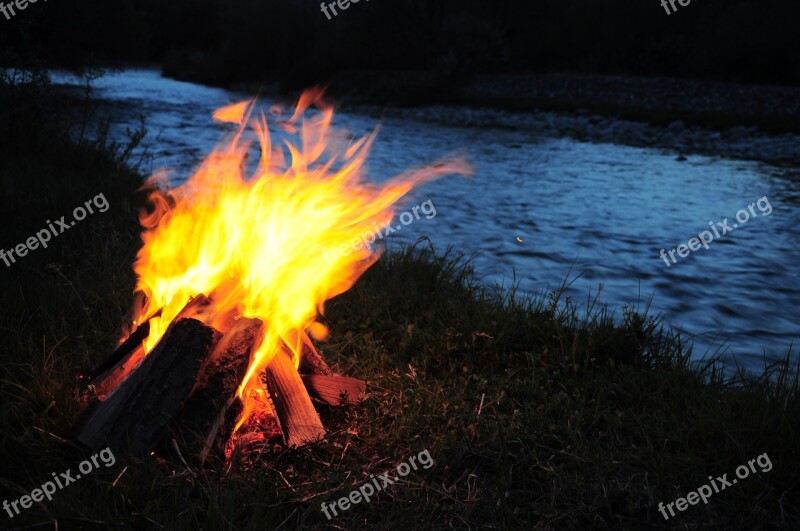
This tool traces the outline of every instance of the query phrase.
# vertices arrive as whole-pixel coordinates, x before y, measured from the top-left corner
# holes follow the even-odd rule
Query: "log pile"
[[[109,446],[116,454],[143,457],[170,443],[179,447],[182,452],[202,464],[212,453],[222,455],[244,406],[237,394],[261,335],[262,322],[240,318],[225,335],[200,321],[198,316],[211,302],[201,294],[190,301],[173,321],[156,346],[145,356],[143,342],[149,334],[149,325],[146,321],[123,342],[93,374],[85,393],[87,405],[73,427],[72,438],[90,450],[97,451]],[[259,376],[267,392],[267,400],[275,418],[265,423],[278,428],[283,444],[290,447],[302,446],[323,439],[326,433],[314,404],[333,406],[355,403],[364,392],[366,385],[363,381],[334,374],[317,352],[308,337],[303,337],[299,369],[295,368],[289,349],[279,352]]]

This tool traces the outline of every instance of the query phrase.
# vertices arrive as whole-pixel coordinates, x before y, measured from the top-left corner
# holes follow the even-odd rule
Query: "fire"
[[[265,392],[256,376],[282,348],[289,348],[298,364],[301,345],[307,331],[319,340],[327,336],[327,329],[317,321],[327,300],[345,291],[379,258],[379,250],[364,247],[347,255],[332,252],[334,259],[325,258],[325,251],[351,244],[392,219],[395,204],[417,184],[443,175],[470,172],[465,162],[447,161],[401,175],[381,185],[365,182],[365,162],[375,134],[344,144],[332,129],[333,109],[322,102],[319,90],[304,93],[292,117],[278,123],[289,138],[273,146],[266,115],[250,100],[217,110],[213,117],[220,121],[239,124],[233,136],[218,145],[186,183],[169,190],[160,190],[155,176],[149,185],[151,210],[140,213],[143,245],[133,266],[138,277],[136,288],[145,301],[134,310],[134,327],[150,319],[150,332],[144,344],[145,353],[153,348],[188,301],[200,294],[208,295],[212,304],[196,317],[225,334],[241,316],[262,321],[260,344],[253,354],[238,393],[246,405],[240,426]],[[248,159],[256,159],[253,170],[248,173]]]

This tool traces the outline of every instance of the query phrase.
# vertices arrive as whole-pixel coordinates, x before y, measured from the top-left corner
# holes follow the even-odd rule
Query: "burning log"
[[[104,362],[101,366],[97,367],[93,373],[89,376],[90,385],[94,384],[98,377],[109,371],[120,364],[125,360],[129,359],[135,350],[139,348],[150,333],[150,321],[148,320],[141,325],[124,341],[120,344]]]
[[[177,439],[187,447],[190,455],[197,456],[201,463],[205,461],[218,437],[226,440],[234,429],[228,412],[237,404],[236,410],[241,411],[241,402],[235,394],[246,372],[252,351],[257,343],[256,338],[261,326],[260,320],[241,319],[235,328],[226,334],[218,343],[200,371],[200,375],[175,424],[174,431]]]
[[[145,357],[143,342],[148,336],[150,331],[150,320],[147,320],[125,341],[119,346],[99,368],[95,370],[88,386],[95,396],[103,397],[109,394],[120,385],[123,380],[136,369]],[[190,300],[172,322],[176,322],[180,319],[193,317],[210,304],[210,300],[202,293]],[[153,317],[159,315],[158,311]]]
[[[282,348],[273,358],[262,374],[262,380],[269,394],[286,442],[289,447],[299,446],[320,440],[325,436],[325,430],[302,381],[289,355]]]
[[[173,322],[158,344],[132,373],[103,400],[95,399],[86,409],[78,420],[73,430],[73,438],[95,452],[108,445],[115,451],[141,457],[145,456],[158,444],[170,424],[175,420],[196,383],[202,365],[219,338],[219,334],[213,329],[194,319],[184,318]]]
[[[200,295],[188,303],[150,354],[144,357],[143,338],[147,337],[149,326],[142,325],[95,373],[102,373],[92,381],[97,394],[77,422],[73,431],[75,440],[94,450],[110,445],[116,450],[141,457],[157,447],[169,431],[189,453],[203,463],[214,448],[223,450],[233,431],[233,424],[243,407],[237,393],[262,332],[261,321],[241,318],[221,339],[217,331],[188,316],[196,315],[211,303],[207,297]],[[365,390],[365,381],[336,375],[321,358],[308,337],[302,336],[301,367],[314,373],[300,376],[285,348],[275,356],[261,377],[270,404],[261,414],[259,431],[266,429],[261,438],[266,441],[273,437],[276,429],[288,446],[299,446],[322,439],[326,432],[313,405],[312,398],[331,406],[354,403]],[[122,350],[132,350],[124,356]]]
[[[334,373],[327,364],[321,357],[311,341],[304,331],[302,334],[303,350],[298,369],[301,374],[308,374],[332,376]]]
[[[109,359],[99,368],[95,372],[87,388],[87,392],[96,396],[103,397],[107,395],[117,387],[141,362],[145,358],[144,344],[143,346],[144,337],[137,345],[127,345],[133,347],[124,354],[120,356],[119,349],[113,353]],[[107,370],[101,370],[101,369],[111,364]],[[149,321],[146,327],[149,335]],[[142,330],[141,326],[137,331]]]
[[[100,367],[108,367],[116,359],[116,364],[96,379],[99,392],[76,424],[75,439],[94,450],[107,444],[135,455],[143,455],[157,447],[168,431],[193,456],[203,463],[214,449],[223,450],[232,433],[235,419],[243,410],[237,393],[261,333],[262,326],[259,320],[242,319],[220,339],[216,331],[184,316],[195,315],[210,303],[202,294],[187,305],[150,355],[143,356],[143,346],[139,345],[132,353],[120,360],[118,351]],[[365,390],[364,381],[335,374],[322,359],[308,338],[304,336],[300,367],[315,373],[300,375],[295,369],[287,350],[281,350],[262,375],[262,383],[267,391],[269,404],[264,411],[255,432],[246,434],[251,438],[259,433],[261,442],[271,440],[277,428],[287,446],[300,446],[324,438],[325,432],[311,399],[332,406],[355,403]],[[212,339],[207,348],[193,349],[195,331],[210,330]],[[145,337],[145,328],[140,327],[131,343],[140,341],[137,337]],[[168,375],[175,371],[185,378],[175,383]],[[177,353],[182,347],[193,353],[180,359]],[[129,411],[142,412],[137,418],[124,419]],[[185,327],[187,322],[193,323],[187,332],[178,326]],[[141,361],[131,368],[137,358]]]

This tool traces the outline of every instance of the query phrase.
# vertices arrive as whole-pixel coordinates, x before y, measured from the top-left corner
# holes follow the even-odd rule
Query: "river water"
[[[395,111],[381,117],[373,108],[337,112],[333,125],[356,136],[371,132],[380,122],[380,132],[369,159],[369,174],[376,182],[453,153],[463,153],[477,170],[471,179],[455,177],[431,183],[414,192],[408,207],[431,200],[437,216],[408,224],[389,237],[390,246],[412,243],[422,236],[429,237],[438,251],[448,246],[473,257],[477,275],[487,284],[518,285],[523,292],[534,293],[555,289],[568,279],[567,295],[581,303],[596,295],[619,315],[622,305],[643,308],[652,296],[651,310],[694,341],[695,357],[719,351],[753,371],[763,370],[764,358],[774,359],[785,356],[800,337],[800,248],[800,171],[759,162],[674,151],[657,146],[642,148],[615,142],[583,142],[570,137],[490,123],[456,127],[437,119],[435,108],[428,113]],[[95,82],[95,96],[106,102],[113,115],[113,131],[118,137],[142,115],[150,132],[146,144],[151,157],[143,169],[172,168],[175,181],[184,180],[225,133],[209,117],[215,108],[254,96],[166,79],[153,70],[127,70],[109,74]],[[734,230],[694,252],[667,267],[659,252],[677,248],[714,224],[720,233],[724,218]],[[734,216],[755,202],[748,221],[740,224]],[[76,84],[80,81],[57,75],[58,83]]]

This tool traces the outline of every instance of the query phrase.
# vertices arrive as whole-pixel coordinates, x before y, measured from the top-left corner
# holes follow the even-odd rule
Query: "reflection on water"
[[[417,220],[388,237],[395,244],[411,243],[428,235],[439,250],[451,245],[468,255],[475,253],[475,271],[487,282],[508,285],[515,281],[523,291],[537,292],[558,287],[570,271],[568,294],[575,300],[586,300],[600,289],[600,300],[615,309],[629,303],[642,308],[652,296],[652,310],[695,337],[696,355],[722,346],[741,363],[758,371],[764,353],[771,357],[783,357],[800,334],[800,290],[798,279],[800,219],[798,171],[753,162],[689,155],[685,160],[673,152],[538,136],[532,132],[488,127],[451,127],[398,116],[383,122],[369,162],[370,177],[380,180],[454,152],[465,153],[477,171],[472,179],[452,178],[428,184],[409,197],[409,206],[429,200],[435,205],[437,217]],[[172,167],[176,179],[184,178],[220,138],[221,130],[211,125],[210,115],[214,108],[251,96],[163,79],[155,72],[138,70],[111,74],[97,82],[97,95],[113,103],[117,133],[134,124],[140,113],[146,118],[154,167]],[[670,251],[722,219],[733,220],[737,212],[766,195],[774,211],[768,216],[761,215],[668,268],[659,256],[660,249]],[[344,136],[372,131],[380,117],[341,113],[334,120]]]

